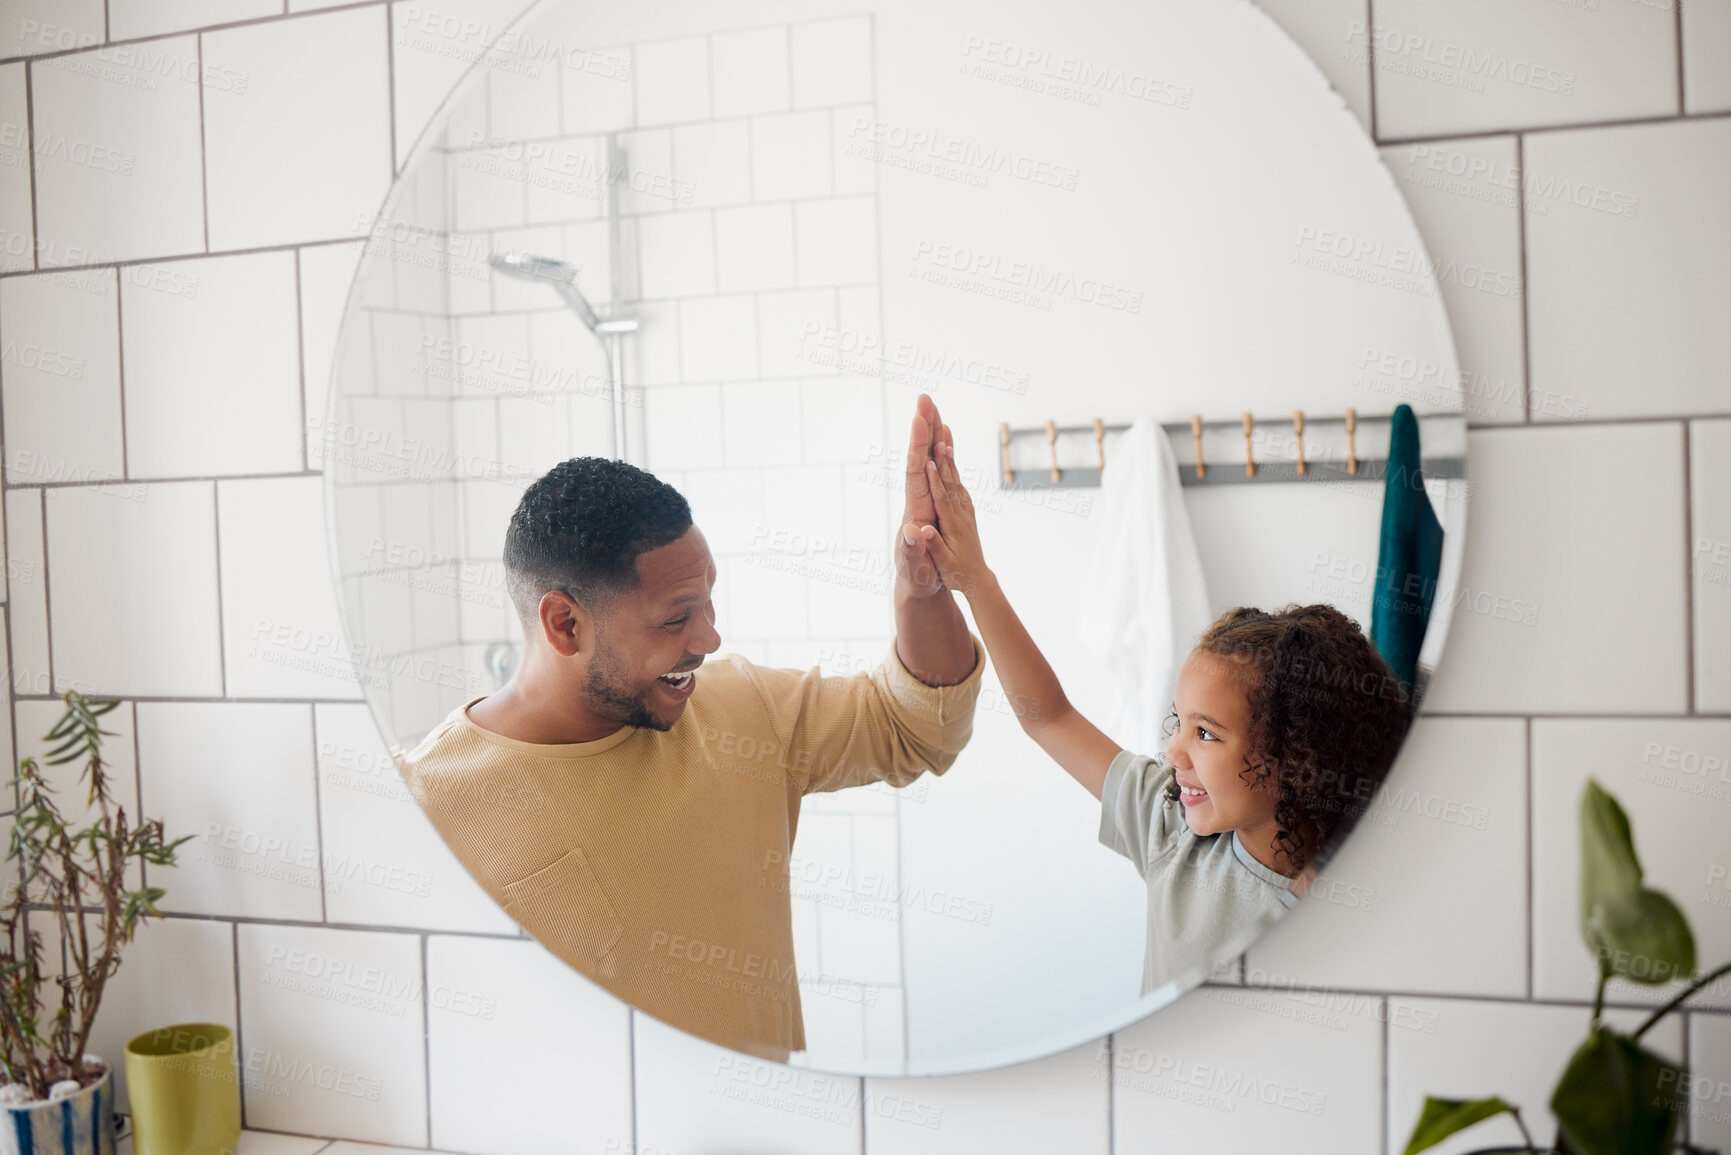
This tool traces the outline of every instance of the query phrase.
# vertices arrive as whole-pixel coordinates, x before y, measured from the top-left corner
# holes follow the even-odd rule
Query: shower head
[[[489,264],[500,273],[519,279],[540,281],[550,284],[577,313],[587,328],[598,336],[607,330],[603,328],[604,323],[587,300],[576,287],[577,268],[565,262],[552,258],[517,252],[495,252],[489,256]]]

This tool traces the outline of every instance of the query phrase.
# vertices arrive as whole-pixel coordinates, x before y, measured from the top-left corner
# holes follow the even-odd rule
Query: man
[[[705,662],[720,646],[711,599],[716,565],[682,495],[626,463],[584,457],[564,462],[528,488],[511,520],[504,555],[509,590],[526,629],[523,663],[506,688],[461,706],[398,762],[404,777],[457,857],[508,913],[555,954],[630,1004],[684,1030],[761,1057],[782,1060],[805,1045],[794,959],[788,864],[803,794],[885,781],[898,786],[949,767],[970,736],[984,653],[929,558],[920,529],[936,520],[923,464],[949,435],[929,397],[920,395],[910,437],[905,509],[896,551],[895,643],[875,671],[846,678],[758,666],[735,654]]]

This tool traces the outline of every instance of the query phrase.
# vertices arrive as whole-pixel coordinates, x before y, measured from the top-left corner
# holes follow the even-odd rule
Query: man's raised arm
[[[954,443],[931,398],[922,392],[918,399],[907,456],[906,499],[895,552],[897,577],[892,594],[896,620],[896,652],[906,670],[928,686],[945,686],[962,682],[974,669],[976,657],[966,623],[951,591],[945,587],[918,531],[922,525],[936,524],[936,513],[924,462],[933,459],[933,447],[939,440]]]

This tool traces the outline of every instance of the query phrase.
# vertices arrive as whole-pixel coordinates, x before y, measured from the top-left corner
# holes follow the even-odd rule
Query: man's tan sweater
[[[982,643],[974,636],[975,666],[962,683],[929,687],[909,674],[894,650],[869,674],[825,678],[817,671],[760,667],[733,653],[704,663],[683,714],[668,732],[626,726],[597,741],[555,745],[529,744],[481,729],[459,707],[407,754],[393,748],[400,772],[457,858],[516,921],[557,956],[628,1003],[688,1032],[761,1057],[781,1059],[805,1046],[794,958],[788,863],[803,795],[884,781],[899,786],[948,768],[968,740],[984,664]]]

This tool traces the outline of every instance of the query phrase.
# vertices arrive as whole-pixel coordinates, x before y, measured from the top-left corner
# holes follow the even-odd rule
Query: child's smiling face
[[[1187,823],[1198,836],[1238,831],[1247,848],[1271,844],[1277,829],[1274,817],[1276,797],[1273,777],[1243,776],[1251,749],[1249,691],[1257,676],[1251,666],[1197,649],[1190,654],[1180,671],[1174,700],[1179,723],[1167,746],[1166,759],[1174,770]]]

